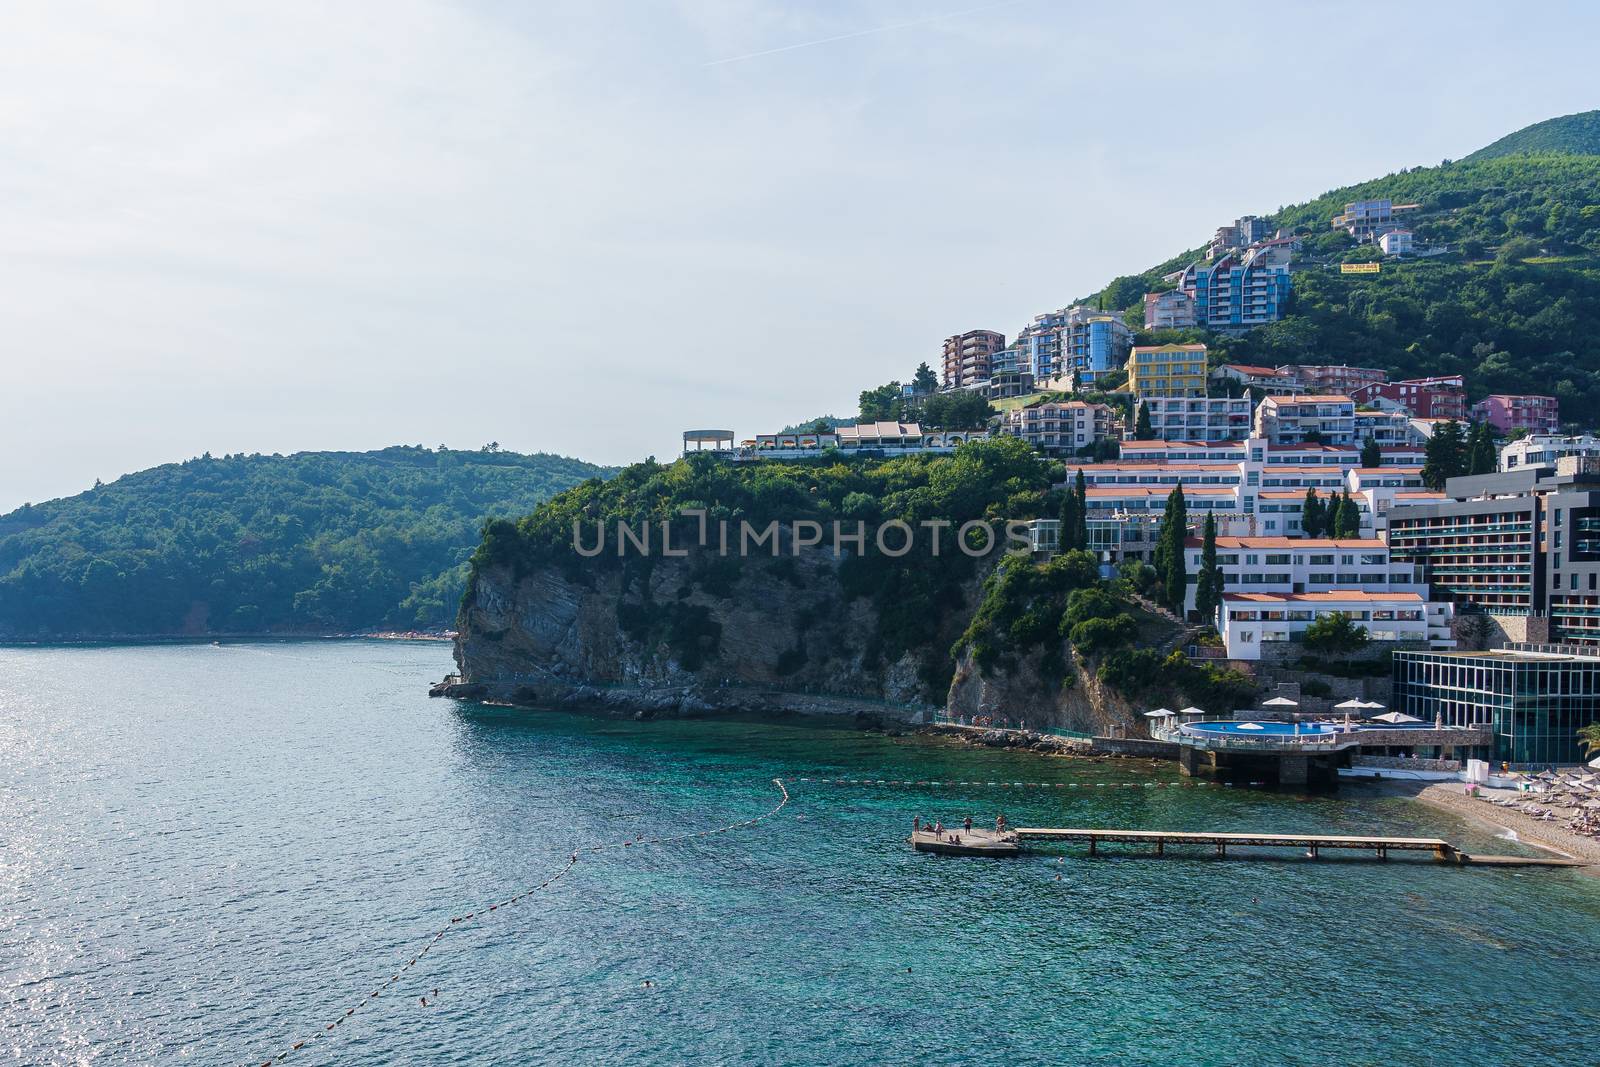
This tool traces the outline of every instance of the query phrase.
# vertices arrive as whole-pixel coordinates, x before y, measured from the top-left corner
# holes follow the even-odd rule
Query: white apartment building
[[[1116,436],[1118,424],[1117,413],[1108,405],[1074,401],[1040,401],[1006,411],[1001,418],[999,432],[1020,438],[1046,456],[1071,456],[1104,438]]]
[[[1169,442],[1179,441],[1192,442],[1242,441],[1252,435],[1252,402],[1247,398],[1209,397],[1171,397],[1143,396],[1137,403],[1148,411],[1152,430],[1156,438]]]
[[[1375,439],[1381,448],[1401,448],[1418,446],[1425,442],[1421,434],[1413,427],[1410,413],[1405,410],[1385,410],[1369,409],[1354,411],[1354,430],[1358,445],[1369,439]]]
[[[1499,451],[1499,470],[1503,472],[1534,466],[1554,466],[1560,458],[1568,456],[1600,456],[1600,439],[1588,434],[1570,436],[1547,434],[1536,434],[1527,436],[1502,446]]]
[[[1313,394],[1299,396],[1277,395],[1264,398],[1256,411],[1256,435],[1265,438],[1270,444],[1304,444],[1309,439],[1325,444],[1350,446],[1361,444],[1356,435],[1355,406],[1351,397],[1335,394]]]
[[[1295,594],[1347,590],[1387,594],[1406,592],[1425,597],[1428,591],[1417,566],[1410,563],[1391,563],[1388,544],[1375,538],[1341,539],[1300,539],[1285,537],[1227,537],[1217,536],[1218,563],[1224,576],[1224,592]],[[1189,586],[1185,608],[1194,610],[1197,577],[1201,566],[1202,540],[1193,536],[1186,541]]]
[[[1433,648],[1454,648],[1450,627],[1451,604],[1428,602],[1415,592],[1365,592],[1350,589],[1307,593],[1225,592],[1218,613],[1218,626],[1229,659],[1261,660],[1263,644],[1297,642],[1318,618],[1341,612],[1367,631],[1370,640],[1427,642]]]

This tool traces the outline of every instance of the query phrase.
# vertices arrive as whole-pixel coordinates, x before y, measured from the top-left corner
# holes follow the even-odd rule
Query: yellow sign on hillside
[[[1375,274],[1380,272],[1381,262],[1362,262],[1360,263],[1344,263],[1340,265],[1342,274]]]

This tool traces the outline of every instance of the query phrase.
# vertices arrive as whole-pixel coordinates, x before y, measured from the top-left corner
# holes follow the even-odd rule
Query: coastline
[[[1600,865],[1600,842],[1567,830],[1559,821],[1541,821],[1514,809],[1499,807],[1466,795],[1464,783],[1448,781],[1423,783],[1390,781],[1370,785],[1375,792],[1404,797],[1502,831],[1510,831],[1518,842],[1567,858],[1580,860],[1593,865]],[[1600,866],[1589,866],[1577,869],[1588,877],[1600,877]]]
[[[403,631],[338,632],[223,632],[200,634],[138,634],[82,635],[54,638],[0,638],[0,647],[32,648],[45,647],[84,647],[114,645],[166,645],[207,644],[225,642],[302,642],[356,640],[376,640],[450,642],[454,640],[454,632]]]

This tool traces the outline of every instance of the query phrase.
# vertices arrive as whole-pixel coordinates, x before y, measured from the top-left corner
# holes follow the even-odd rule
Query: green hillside
[[[1552,153],[1587,155],[1600,154],[1600,109],[1546,120],[1516,131],[1465,157],[1466,163],[1512,155]]]
[[[1214,359],[1266,364],[1343,362],[1381,367],[1398,376],[1462,373],[1472,400],[1496,391],[1556,394],[1568,419],[1583,420],[1600,404],[1600,155],[1514,155],[1407,170],[1333,191],[1269,216],[1274,225],[1303,236],[1304,250],[1295,257],[1292,295],[1283,321],[1234,337],[1189,330],[1147,340],[1202,340],[1210,346]],[[1329,223],[1348,201],[1379,197],[1421,205],[1409,222],[1420,246],[1446,252],[1423,257],[1386,257],[1373,245],[1361,245]],[[1185,253],[1143,274],[1114,280],[1099,296],[1107,308],[1125,308],[1131,324],[1142,325],[1142,293],[1171,287],[1160,278],[1194,256]],[[1380,274],[1341,275],[1340,262],[1382,259]]]
[[[145,470],[72,497],[19,509],[0,517],[0,639],[247,632],[329,632],[446,627],[454,617],[470,555],[487,517],[526,514],[544,499],[608,470],[562,456],[395,447],[373,452],[205,457]]]

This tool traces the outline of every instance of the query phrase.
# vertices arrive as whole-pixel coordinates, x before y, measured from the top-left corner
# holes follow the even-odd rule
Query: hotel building
[[[1128,389],[1138,397],[1177,398],[1206,398],[1206,345],[1196,343],[1133,347],[1127,362]]]
[[[1532,640],[1600,646],[1600,458],[1564,457],[1553,467],[1537,466],[1501,473],[1448,480],[1441,501],[1392,507],[1388,513],[1389,539],[1396,557],[1421,565],[1437,594],[1468,608],[1525,622],[1501,627]]]
[[[1600,439],[1588,434],[1572,436],[1541,434],[1527,436],[1502,446],[1499,451],[1499,470],[1506,471],[1541,465],[1553,466],[1560,458],[1568,456],[1600,456]]]
[[[1463,421],[1467,418],[1468,410],[1462,375],[1455,375],[1387,382],[1375,382],[1358,387],[1351,392],[1352,399],[1359,403],[1384,408],[1383,400],[1414,417]]]
[[[1264,645],[1303,641],[1305,631],[1320,618],[1340,612],[1366,631],[1370,640],[1419,642],[1454,647],[1450,634],[1450,606],[1430,603],[1415,592],[1366,592],[1351,590],[1334,590],[1322,592],[1302,593],[1224,592],[1219,610],[1219,630],[1229,659],[1261,660]]]
[[[1316,443],[1350,446],[1361,444],[1356,435],[1355,404],[1348,396],[1333,394],[1309,394],[1296,396],[1267,396],[1256,409],[1256,433],[1272,444],[1303,444],[1309,439]]]
[[[1356,591],[1381,594],[1410,593],[1425,597],[1428,589],[1416,565],[1392,560],[1389,546],[1381,540],[1369,538],[1346,539],[1269,537],[1229,537],[1217,536],[1218,563],[1223,574],[1225,591],[1292,595],[1338,591]],[[1186,610],[1194,610],[1197,577],[1202,563],[1202,540],[1191,536],[1186,542],[1189,587],[1186,598]]]
[[[994,331],[974,330],[945,339],[943,346],[943,384],[947,389],[963,388],[990,380],[994,355],[1005,348],[1004,335]]]
[[[1446,726],[1489,725],[1493,736],[1492,760],[1535,766],[1578,763],[1584,757],[1576,738],[1577,729],[1600,719],[1600,656],[1575,651],[1568,653],[1512,647],[1487,651],[1396,651],[1393,658],[1393,709],[1428,722],[1442,721]]]
[[[1483,399],[1471,407],[1471,419],[1478,422],[1486,422],[1502,435],[1520,429],[1536,435],[1557,433],[1559,427],[1559,402],[1555,397],[1539,395],[1505,395],[1496,394]]]
[[[1252,435],[1252,404],[1248,398],[1209,397],[1169,397],[1152,395],[1138,399],[1137,406],[1148,410],[1152,431],[1157,438],[1167,441],[1214,442],[1219,441],[1242,441]]]
[[[1020,438],[1046,456],[1073,455],[1107,437],[1116,438],[1121,427],[1117,412],[1108,405],[1074,400],[1065,402],[1055,401],[1039,401],[1006,411],[1001,417],[999,432]]]

